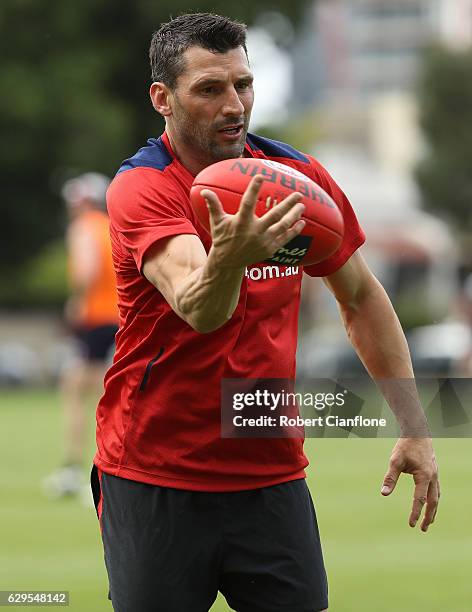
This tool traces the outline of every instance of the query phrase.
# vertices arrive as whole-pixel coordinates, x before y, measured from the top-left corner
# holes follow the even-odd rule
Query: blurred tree
[[[64,214],[59,192],[62,182],[74,173],[90,170],[113,174],[120,161],[144,143],[148,136],[161,133],[162,124],[149,103],[147,93],[149,83],[148,48],[152,32],[164,21],[185,11],[211,10],[251,23],[263,10],[280,11],[295,21],[303,12],[306,1],[288,3],[284,0],[239,0],[233,3],[226,0],[201,0],[197,3],[174,0],[140,0],[118,3],[111,0],[50,0],[46,3],[35,0],[3,0],[0,4],[0,47],[2,62],[0,77],[0,128],[2,132],[2,145],[0,149],[0,172],[2,188],[3,234],[0,243],[0,270],[5,283],[13,283],[20,267],[36,255],[45,244],[62,233]]]
[[[454,52],[440,47],[430,50],[426,58],[420,92],[421,123],[427,140],[428,147],[426,155],[417,168],[416,175],[422,194],[425,207],[444,217],[463,231],[472,229],[472,51]]]

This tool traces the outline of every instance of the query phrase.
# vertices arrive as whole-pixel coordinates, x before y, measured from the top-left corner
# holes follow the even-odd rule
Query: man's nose
[[[226,97],[224,105],[222,111],[223,115],[236,115],[240,116],[244,114],[245,109],[238,94],[238,93],[234,87],[231,87],[228,91]]]

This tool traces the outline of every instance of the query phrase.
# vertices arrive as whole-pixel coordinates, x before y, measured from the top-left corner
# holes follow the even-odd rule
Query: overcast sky
[[[251,123],[251,130],[256,130],[259,126],[270,123],[279,123],[285,119],[287,106],[290,95],[292,76],[292,68],[290,56],[276,45],[270,35],[264,30],[260,28],[250,28],[248,32],[248,51],[252,69],[255,76],[255,100]]]

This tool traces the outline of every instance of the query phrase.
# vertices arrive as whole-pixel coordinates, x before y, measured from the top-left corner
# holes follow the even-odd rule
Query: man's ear
[[[172,113],[170,103],[170,98],[171,94],[169,89],[164,83],[160,82],[152,82],[150,89],[150,96],[153,107],[158,113],[165,117],[170,116]]]

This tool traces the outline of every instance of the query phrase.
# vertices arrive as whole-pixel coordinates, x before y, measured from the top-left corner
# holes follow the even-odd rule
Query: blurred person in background
[[[65,307],[65,319],[67,327],[74,339],[75,357],[64,369],[60,383],[63,397],[64,437],[64,464],[43,481],[45,492],[54,498],[81,493],[84,489],[83,462],[88,440],[88,432],[91,416],[90,406],[100,393],[106,368],[114,348],[114,338],[118,328],[118,315],[115,273],[113,267],[109,234],[109,221],[106,209],[106,191],[110,182],[108,178],[98,173],[87,173],[67,181],[63,186],[62,194],[67,206],[69,221],[66,238],[68,258],[68,270],[71,293]]]

